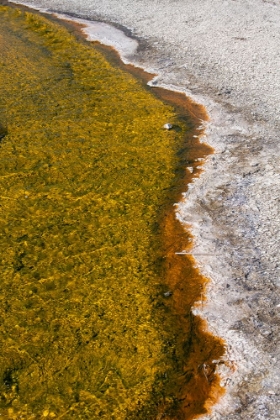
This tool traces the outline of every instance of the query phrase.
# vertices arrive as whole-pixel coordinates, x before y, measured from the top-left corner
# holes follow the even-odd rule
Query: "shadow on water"
[[[0,143],[7,134],[7,127],[3,126],[5,125],[0,124]]]

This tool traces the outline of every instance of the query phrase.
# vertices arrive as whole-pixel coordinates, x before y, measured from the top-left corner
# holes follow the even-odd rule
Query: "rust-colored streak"
[[[201,173],[201,169],[196,167],[202,164],[197,159],[205,158],[215,151],[206,144],[200,142],[199,137],[204,133],[200,130],[201,122],[209,119],[204,107],[195,103],[183,94],[156,88],[157,93],[163,100],[173,104],[181,118],[192,121],[192,129],[186,132],[184,146],[182,150],[181,160],[183,164],[191,164],[194,169],[193,174],[184,167],[182,177],[173,193],[172,202],[168,206],[162,221],[162,241],[166,258],[165,282],[172,294],[172,298],[169,302],[173,312],[177,317],[178,329],[181,333],[178,339],[178,352],[182,361],[182,374],[176,385],[177,395],[179,404],[178,412],[168,418],[175,420],[181,418],[187,420],[198,418],[201,414],[209,412],[212,406],[224,393],[224,389],[220,384],[220,379],[216,371],[216,361],[221,359],[225,351],[225,342],[208,332],[206,322],[198,316],[193,315],[192,307],[199,302],[203,303],[205,299],[205,290],[208,280],[202,275],[196,267],[194,258],[190,255],[176,254],[181,251],[191,252],[192,244],[192,235],[177,219],[172,203],[180,201],[182,192],[186,190],[189,183]]]
[[[200,317],[192,315],[191,308],[197,302],[204,299],[205,288],[207,281],[195,267],[193,258],[189,255],[177,255],[178,250],[190,250],[190,245],[187,245],[187,235],[182,226],[175,216],[174,211],[169,211],[162,222],[163,239],[166,255],[166,283],[172,294],[169,304],[173,313],[177,315],[178,330],[180,334],[177,340],[177,356],[183,361],[181,378],[177,378],[176,390],[180,408],[178,418],[178,413],[169,417],[171,419],[192,419],[201,414],[207,412],[210,407],[224,391],[219,382],[219,376],[215,373],[216,365],[213,361],[220,359],[224,352],[224,342],[207,332],[205,323]]]

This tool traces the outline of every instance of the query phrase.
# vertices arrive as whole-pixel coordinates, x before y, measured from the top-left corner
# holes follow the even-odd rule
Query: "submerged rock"
[[[170,123],[165,123],[167,124],[164,124],[163,128],[167,130],[171,130],[173,127],[174,126]]]

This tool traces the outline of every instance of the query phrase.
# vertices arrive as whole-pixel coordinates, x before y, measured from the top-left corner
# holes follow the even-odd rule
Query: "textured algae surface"
[[[188,302],[163,297],[167,287],[178,289],[183,280],[182,268],[176,266],[173,284],[165,279],[168,267],[173,266],[174,241],[163,243],[160,227],[164,218],[160,213],[167,205],[169,193],[178,181],[179,150],[187,127],[176,116],[174,110],[151,95],[130,75],[113,66],[95,49],[79,42],[65,29],[41,16],[0,5],[0,182],[1,228],[0,339],[0,413],[3,418],[124,419],[189,418],[191,414],[204,413],[206,394],[199,403],[193,403],[193,393],[189,394],[190,415],[185,415],[180,407],[186,395],[186,383],[193,388],[198,376],[207,389],[217,380],[213,373],[206,375],[204,366],[206,358],[202,350],[195,351],[196,331],[201,327],[190,318],[190,308],[193,303],[192,292],[187,290]],[[213,359],[213,350],[222,355],[221,346],[214,340],[207,348],[207,360]],[[167,236],[174,234],[175,218],[165,222]],[[174,123],[179,130],[166,131],[161,128],[168,121]],[[201,279],[195,271],[196,288],[194,296],[201,293]],[[195,371],[185,360],[187,356],[196,354]],[[185,260],[191,276],[191,263]],[[203,347],[207,341],[203,335]],[[181,329],[181,320],[186,327]]]

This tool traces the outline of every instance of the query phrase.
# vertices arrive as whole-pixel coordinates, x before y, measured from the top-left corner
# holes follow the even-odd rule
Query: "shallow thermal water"
[[[130,74],[112,66],[96,49],[75,39],[68,31],[40,16],[0,6],[1,20],[1,148],[2,261],[1,306],[1,345],[0,371],[2,375],[0,413],[11,418],[64,418],[153,419],[160,415],[172,419],[189,419],[198,414],[205,413],[222,389],[215,371],[217,363],[223,363],[224,344],[218,339],[204,331],[205,324],[191,312],[194,303],[202,299],[206,280],[193,265],[192,257],[179,253],[190,248],[189,238],[174,215],[173,204],[181,192],[181,183],[185,170],[183,165],[188,160],[196,174],[200,174],[199,163],[211,150],[195,140],[201,131],[197,124],[201,116],[195,106],[190,107],[197,118],[181,114],[151,94]],[[172,131],[161,128],[167,121],[173,124]]]
[[[279,122],[280,90],[279,75],[280,7],[277,1],[249,0],[245,1],[207,0],[198,3],[191,0],[132,1],[105,0],[101,2],[94,0],[25,0],[30,4],[54,9],[64,13],[77,14],[86,19],[95,19],[121,25],[129,35],[135,35],[140,42],[137,54],[132,59],[159,74],[153,84],[167,85],[184,92],[206,106],[211,120],[207,127],[206,140],[215,150],[215,154],[209,156],[203,173],[184,194],[185,200],[177,207],[179,219],[186,225],[190,225],[194,238],[193,254],[202,272],[211,279],[207,288],[207,302],[195,310],[206,319],[211,330],[226,340],[228,359],[232,361],[232,370],[225,371],[221,364],[219,368],[227,385],[227,393],[205,418],[236,420],[259,419],[279,420],[279,331],[279,251],[280,224],[279,199],[280,194],[279,149]]]

